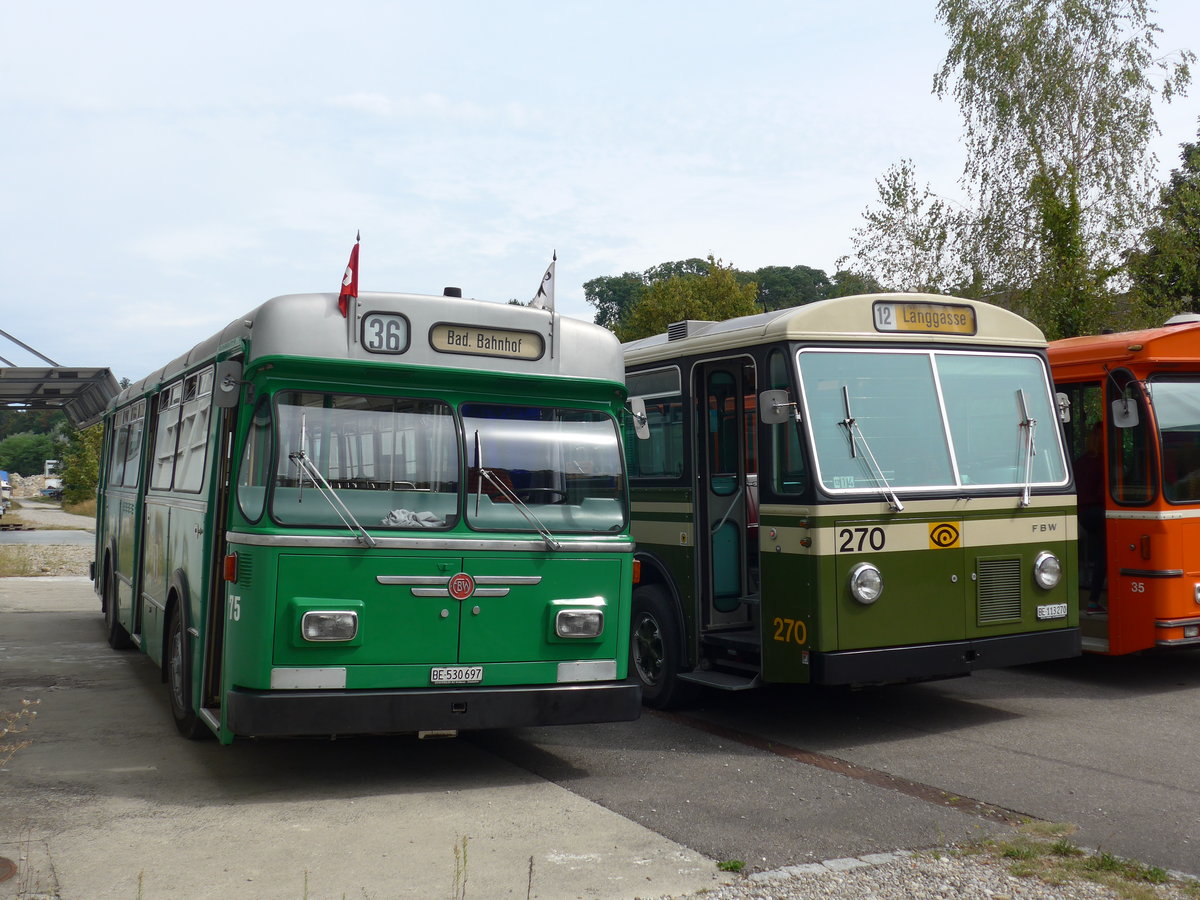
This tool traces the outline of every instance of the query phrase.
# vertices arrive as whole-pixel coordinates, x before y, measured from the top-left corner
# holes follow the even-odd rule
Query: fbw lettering
[[[1057,531],[1058,523],[1054,522],[1049,523],[1033,523],[1030,530],[1034,533],[1038,533],[1053,532]]]

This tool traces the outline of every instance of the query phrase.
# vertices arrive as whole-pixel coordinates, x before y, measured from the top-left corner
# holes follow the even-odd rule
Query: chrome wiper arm
[[[846,427],[850,440],[850,450],[852,458],[857,458],[857,443],[860,442],[870,464],[869,469],[871,475],[876,481],[876,485],[893,511],[900,512],[904,507],[884,474],[875,457],[865,436],[857,424],[856,420],[851,411],[848,386],[843,385],[842,389],[846,417],[839,424]]]
[[[1020,389],[1016,392],[1021,415],[1021,419],[1018,424],[1020,429],[1024,436],[1023,443],[1023,454],[1024,482],[1019,506],[1023,508],[1029,506],[1031,502],[1031,495],[1033,458],[1036,454],[1035,443],[1035,433],[1037,420],[1029,415],[1027,402],[1024,390]]]
[[[356,532],[356,540],[372,548],[377,546],[376,541],[357,520],[352,513],[328,483],[318,469],[311,461],[304,450],[289,452],[289,460],[296,464],[302,475],[307,474],[320,494],[324,497],[348,529]]]
[[[487,468],[479,467],[480,483],[485,479],[496,488],[507,499],[514,505],[530,525],[536,529],[550,550],[562,550],[562,544],[554,538],[549,530],[524,502],[520,500],[515,493]]]

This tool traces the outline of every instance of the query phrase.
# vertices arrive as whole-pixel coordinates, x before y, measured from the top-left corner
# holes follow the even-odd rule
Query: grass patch
[[[1154,886],[1170,885],[1182,896],[1200,899],[1200,881],[1172,879],[1164,869],[1124,859],[1106,851],[1090,853],[1076,846],[1068,837],[1076,830],[1073,826],[1048,823],[1025,823],[1012,839],[988,842],[976,846],[972,851],[991,855],[1005,862],[1013,875],[1038,879],[1046,884],[1060,886],[1075,881],[1089,881],[1105,885],[1126,900],[1152,900],[1161,896]]]
[[[62,507],[63,511],[71,514],[83,516],[94,519],[96,515],[97,505],[95,498],[90,499],[76,503],[64,503]]]
[[[718,870],[725,872],[741,872],[745,867],[745,862],[741,860],[732,859],[718,862],[717,866]]]
[[[0,577],[27,577],[40,574],[34,570],[34,564],[28,554],[22,552],[22,547],[18,545],[0,547]]]

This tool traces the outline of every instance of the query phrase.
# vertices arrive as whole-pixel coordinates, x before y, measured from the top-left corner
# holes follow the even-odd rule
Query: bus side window
[[[1126,373],[1118,373],[1109,379],[1109,402],[1127,397],[1137,405],[1138,421],[1133,427],[1117,428],[1110,421],[1108,433],[1109,459],[1109,488],[1113,499],[1122,504],[1139,505],[1150,502],[1156,494],[1154,455],[1150,422],[1142,392],[1135,380]]]
[[[246,439],[237,477],[237,499],[239,508],[246,520],[253,523],[261,518],[265,505],[267,485],[271,477],[272,437],[272,408],[270,398],[264,394],[258,400]]]
[[[772,479],[774,490],[782,494],[796,494],[805,492],[808,485],[808,475],[800,439],[800,424],[794,420],[782,424],[769,426],[772,446]],[[795,399],[795,391],[787,372],[786,358],[781,350],[772,350],[768,360],[768,376],[770,389],[786,389]]]

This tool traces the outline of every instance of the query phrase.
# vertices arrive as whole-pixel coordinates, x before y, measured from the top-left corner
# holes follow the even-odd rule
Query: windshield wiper
[[[288,457],[300,470],[300,486],[303,487],[303,476],[307,474],[320,494],[324,497],[348,529],[357,532],[355,536],[357,541],[373,548],[377,546],[376,541],[357,520],[308,457],[304,448],[306,440],[305,418],[302,414],[301,423],[301,449],[289,453]]]
[[[1019,507],[1028,507],[1031,502],[1031,494],[1033,458],[1036,454],[1034,439],[1037,421],[1030,416],[1024,390],[1020,388],[1017,392],[1017,397],[1020,409],[1021,420],[1018,424],[1020,430],[1023,434],[1023,453],[1024,483]]]
[[[851,411],[848,385],[843,385],[842,390],[846,417],[839,424],[846,427],[850,440],[850,452],[852,458],[858,458],[857,443],[860,442],[869,462],[869,471],[887,502],[892,510],[898,512],[904,509],[903,505],[890,485],[876,459],[867,441]]]
[[[476,501],[476,516],[478,516],[480,498],[483,492],[484,479],[514,505],[526,520],[542,537],[548,549],[557,551],[562,549],[561,543],[555,539],[549,530],[523,501],[491,471],[482,465],[482,451],[479,430],[474,433],[476,460],[476,468],[478,473]]]

